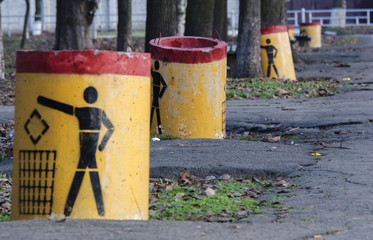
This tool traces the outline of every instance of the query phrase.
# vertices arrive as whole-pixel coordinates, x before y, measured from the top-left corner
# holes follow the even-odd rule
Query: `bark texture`
[[[286,2],[286,0],[261,0],[261,28],[266,27],[280,25],[287,25]]]
[[[185,27],[185,20],[186,12],[187,0],[176,0],[177,2],[177,34],[178,36],[182,36],[184,35]]]
[[[239,29],[237,43],[236,68],[235,77],[240,78],[252,78],[262,76],[261,64],[260,59],[260,2],[256,0],[240,0],[239,11]]]
[[[188,0],[188,3],[186,13],[186,17],[185,36],[195,36],[208,37],[212,37],[213,29],[213,22],[214,8],[215,0]]]
[[[1,80],[0,86],[4,85],[3,84],[3,80],[5,79],[5,71],[4,54],[4,49],[2,36],[1,19],[1,4],[3,0],[0,0],[0,82]]]
[[[220,36],[223,41],[227,41],[228,37],[227,28],[227,0],[215,0],[214,12],[213,23],[213,30],[219,31],[218,32]]]
[[[177,13],[176,9],[177,5],[177,1],[171,0],[147,0],[147,11],[146,28],[145,47],[145,51],[148,52],[149,50],[149,40],[157,38],[161,35],[162,37],[171,36],[175,36],[177,33]]]
[[[96,9],[98,8],[98,0],[57,0],[57,21],[56,26],[55,49],[58,50],[64,50],[68,49],[81,50],[86,49],[93,48],[92,37],[90,26],[92,24]]]
[[[130,0],[118,0],[118,28],[117,47],[117,51],[130,51],[129,46],[130,48],[132,37],[132,1]]]

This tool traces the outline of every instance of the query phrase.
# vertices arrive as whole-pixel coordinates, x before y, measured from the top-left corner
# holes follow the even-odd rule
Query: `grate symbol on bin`
[[[19,179],[19,210],[20,214],[31,215],[50,215],[52,211],[53,199],[55,164],[57,155],[57,151],[53,150],[20,150],[19,153],[20,164],[19,173],[20,178]]]

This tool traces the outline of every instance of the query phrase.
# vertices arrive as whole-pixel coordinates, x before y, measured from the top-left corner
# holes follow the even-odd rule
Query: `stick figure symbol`
[[[154,111],[156,111],[157,117],[157,129],[159,134],[162,134],[161,126],[161,122],[159,106],[159,99],[162,98],[162,97],[166,90],[167,86],[167,85],[162,76],[158,71],[159,69],[159,63],[160,62],[156,61],[154,62],[154,66],[155,72],[153,69],[151,72],[152,77],[153,81],[153,99],[152,103],[151,114],[150,125],[152,124],[153,116]]]
[[[270,39],[266,39],[266,41],[267,45],[263,46],[261,46],[261,48],[266,50],[268,61],[267,73],[267,77],[271,77],[270,76],[271,69],[272,65],[275,72],[277,77],[279,77],[279,75],[276,67],[274,61],[274,57],[275,59],[278,51],[273,45],[270,45],[271,41]]]
[[[100,181],[97,169],[96,155],[97,147],[99,151],[103,151],[109,139],[114,131],[114,127],[107,116],[105,112],[101,109],[93,107],[85,107],[79,108],[41,96],[39,96],[36,101],[42,105],[62,112],[70,115],[74,115],[78,118],[80,132],[79,133],[80,156],[76,172],[71,185],[65,205],[64,214],[69,217],[71,213],[82,183],[86,168],[89,169],[90,178],[98,213],[100,216],[104,216],[105,212]],[[97,90],[93,87],[89,87],[85,89],[83,96],[84,100],[89,104],[95,103],[98,97]],[[102,123],[107,129],[107,130],[98,148],[99,133]]]

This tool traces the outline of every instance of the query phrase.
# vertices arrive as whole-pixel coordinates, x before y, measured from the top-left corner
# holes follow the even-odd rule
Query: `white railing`
[[[116,31],[117,29],[118,15],[110,15],[102,14],[100,15],[95,15],[94,21],[92,25],[92,31],[95,37],[98,31]],[[24,19],[25,15],[2,15],[2,29],[3,33],[7,33],[8,37],[11,37],[12,33],[22,33],[23,29]],[[56,19],[56,15],[41,15],[41,27],[42,31],[52,32],[55,31]],[[140,13],[135,13],[132,17],[132,27],[133,31],[141,31],[145,30],[145,24],[146,14]],[[30,14],[28,24],[28,31],[33,32],[34,23],[35,15]],[[112,36],[116,36],[113,33]]]
[[[334,9],[322,10],[310,10],[303,9],[299,10],[288,10],[287,13],[288,24],[298,27],[300,23],[307,22],[320,22],[322,26],[330,27],[339,26],[373,26],[373,21],[371,21],[371,15],[373,18],[373,9],[343,9],[338,10]],[[102,31],[115,31],[109,36],[114,36],[117,28],[117,15],[100,14],[95,16],[92,26],[92,31],[95,37],[98,36],[97,32]],[[8,34],[9,38],[12,33],[21,33],[23,29],[24,15],[4,15],[2,17],[2,28],[3,32]],[[132,13],[132,27],[133,31],[145,31],[146,13]],[[228,17],[229,21],[228,26],[229,35],[236,36],[238,32],[238,12],[228,11]],[[42,15],[41,16],[42,31],[48,31],[53,32],[55,29],[56,19],[55,15]],[[33,31],[35,15],[31,14],[30,13],[28,29],[31,33]]]
[[[373,26],[373,21],[371,21],[371,16],[373,13],[373,9],[339,9],[317,10],[310,10],[303,9],[299,10],[288,10],[287,13],[288,24],[298,27],[300,23],[311,22],[320,22],[321,26],[331,27],[335,27],[342,26],[340,27],[349,26]]]

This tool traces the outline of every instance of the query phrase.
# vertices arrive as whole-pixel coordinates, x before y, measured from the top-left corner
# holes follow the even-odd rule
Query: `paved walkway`
[[[342,95],[317,99],[297,100],[277,100],[229,101],[227,105],[227,130],[233,134],[273,132],[289,137],[289,141],[273,143],[254,141],[226,140],[182,140],[151,142],[151,177],[165,176],[172,177],[182,170],[188,169],[198,176],[229,174],[234,175],[257,175],[286,176],[292,183],[300,186],[291,191],[281,203],[291,207],[288,215],[281,217],[275,214],[254,215],[250,216],[252,223],[246,224],[227,224],[192,222],[160,221],[106,221],[68,220],[62,223],[51,221],[21,221],[0,223],[0,237],[12,239],[30,238],[37,239],[172,239],[309,239],[321,237],[321,239],[370,239],[373,234],[373,181],[371,176],[373,168],[373,88],[373,76],[371,72],[373,65],[373,38],[363,37],[358,46],[350,50],[342,47],[326,48],[319,52],[303,54],[318,62],[308,65],[299,65],[297,75],[305,79],[316,74],[321,78],[333,78],[341,80],[345,77],[351,77],[351,82],[359,84]],[[343,63],[352,65],[344,68],[335,67],[334,63]],[[311,151],[318,151],[322,156],[310,156]],[[1,163],[0,169],[4,170],[10,163]],[[278,191],[274,191],[270,197],[281,195]]]

